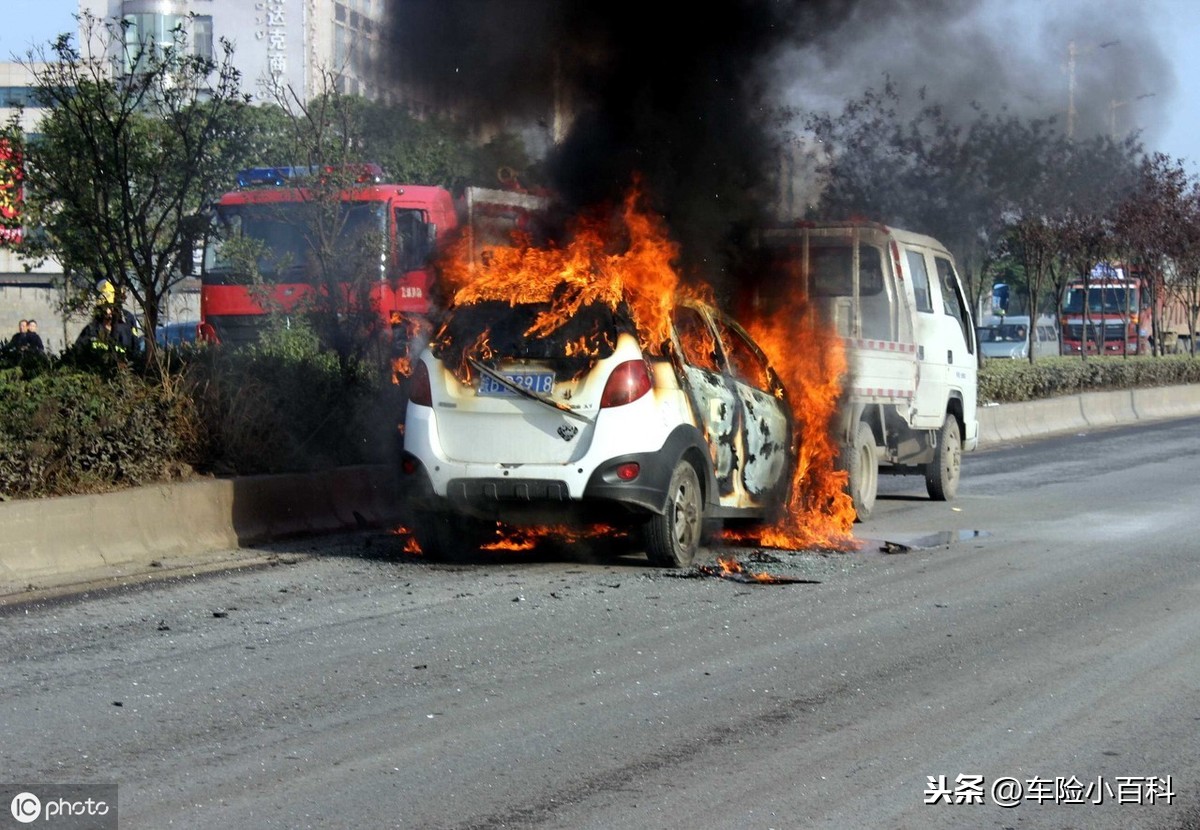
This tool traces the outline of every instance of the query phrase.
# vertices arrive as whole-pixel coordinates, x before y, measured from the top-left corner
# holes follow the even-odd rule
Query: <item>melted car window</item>
[[[482,301],[453,307],[443,320],[431,343],[432,353],[449,367],[470,374],[465,368],[469,358],[489,364],[508,359],[553,360],[566,376],[574,376],[587,370],[595,361],[611,356],[621,331],[635,331],[632,322],[625,308],[615,311],[603,303],[595,303],[582,307],[552,328],[546,327],[544,314],[551,308],[547,303],[510,304],[502,301]]]
[[[770,390],[773,384],[765,360],[749,343],[739,331],[718,318],[715,322],[730,366],[731,373],[738,379],[760,390]]]

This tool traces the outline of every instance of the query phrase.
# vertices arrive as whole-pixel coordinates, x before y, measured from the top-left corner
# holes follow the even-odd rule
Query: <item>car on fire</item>
[[[404,429],[401,469],[412,513],[411,528],[423,552],[434,559],[457,560],[473,556],[505,526],[557,525],[604,526],[639,533],[650,563],[667,568],[692,564],[706,529],[716,525],[759,525],[775,519],[786,504],[797,455],[793,414],[780,380],[765,354],[743,327],[708,302],[682,295],[669,311],[666,338],[657,342],[638,331],[627,304],[596,301],[575,304],[565,322],[547,325],[548,303],[495,300],[452,306],[413,368]]]

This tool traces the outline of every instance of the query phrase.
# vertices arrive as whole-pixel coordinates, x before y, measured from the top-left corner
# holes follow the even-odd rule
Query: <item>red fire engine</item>
[[[238,188],[222,196],[215,205],[214,232],[205,250],[202,270],[200,339],[234,346],[255,342],[270,315],[303,315],[312,310],[317,292],[339,285],[349,302],[351,285],[362,285],[364,272],[369,276],[372,317],[390,328],[394,366],[404,375],[411,346],[428,326],[433,309],[434,265],[440,246],[465,231],[473,262],[487,245],[507,243],[516,229],[531,234],[550,204],[548,197],[514,189],[466,188],[461,201],[439,186],[383,183],[380,166],[367,163],[351,170],[354,180],[333,194],[319,190],[313,171],[306,168],[255,168],[238,173]],[[261,280],[252,279],[249,270],[256,270]],[[318,265],[318,257],[325,257],[324,270]]]
[[[378,164],[355,166],[349,181],[332,196],[321,192],[313,171],[306,168],[255,168],[238,173],[238,188],[222,196],[215,205],[214,233],[205,251],[201,275],[201,339],[235,346],[255,341],[269,314],[303,314],[311,310],[320,286],[340,285],[344,292],[367,277],[370,304],[377,318],[403,338],[402,324],[407,316],[429,313],[433,279],[430,267],[437,243],[459,224],[452,194],[442,187],[385,183]],[[249,278],[244,263],[252,257],[261,281]],[[336,216],[327,208],[335,201]]]

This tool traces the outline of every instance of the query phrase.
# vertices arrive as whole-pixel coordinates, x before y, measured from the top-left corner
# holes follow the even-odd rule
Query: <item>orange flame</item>
[[[402,525],[394,528],[392,532],[396,535],[404,538],[403,553],[418,554],[422,553],[420,547],[410,529]]]
[[[586,305],[602,303],[615,311],[624,303],[628,305],[643,348],[655,351],[669,337],[670,315],[680,279],[672,264],[678,258],[678,248],[668,237],[662,219],[640,209],[641,193],[635,184],[623,202],[620,227],[614,230],[613,221],[599,212],[578,217],[569,230],[570,242],[564,247],[533,247],[527,234],[515,233],[512,246],[490,245],[484,248],[478,265],[474,264],[466,235],[455,243],[440,264],[442,278],[451,288],[455,305],[492,301],[548,304],[525,333],[529,337],[543,337],[554,333]],[[571,346],[576,353],[593,354],[595,349],[579,340]]]
[[[513,527],[501,525],[497,528],[498,539],[483,546],[482,550],[503,551],[519,551],[532,550],[541,542],[548,540],[573,544],[591,536],[616,533],[615,529],[604,525],[595,525],[584,528],[566,525],[550,525]]]
[[[393,383],[400,383],[402,378],[408,378],[412,374],[413,362],[424,341],[428,339],[431,329],[431,324],[425,316],[393,311],[390,316],[390,323],[393,329],[393,343],[404,345],[404,350],[392,357]]]
[[[801,299],[743,323],[771,360],[788,395],[794,415],[799,447],[788,505],[777,522],[757,535],[761,545],[786,549],[821,546],[844,550],[858,549],[860,543],[853,539],[854,505],[845,490],[847,473],[836,466],[839,450],[835,427],[847,362],[842,341],[832,329],[817,318]]]
[[[511,526],[496,522],[495,538],[480,546],[480,551],[497,551],[518,552],[532,550],[545,541],[574,544],[591,537],[622,537],[624,532],[608,525],[597,523],[582,527],[573,525]],[[404,538],[403,553],[422,555],[424,552],[410,529],[400,524],[392,530],[394,534]]]
[[[774,580],[773,576],[765,572],[751,573],[738,561],[732,557],[719,557],[717,561],[717,566],[719,570],[719,575],[726,577],[732,575],[741,575],[749,577],[761,582],[770,582]]]

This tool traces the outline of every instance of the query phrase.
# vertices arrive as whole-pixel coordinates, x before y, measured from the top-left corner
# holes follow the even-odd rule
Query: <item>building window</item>
[[[0,87],[0,107],[9,108],[21,106],[26,107],[36,105],[33,87],[24,86],[17,86],[15,87]]]
[[[173,42],[176,33],[182,26],[186,18],[180,15],[139,13],[126,15],[124,19],[128,24],[125,31],[125,39],[127,71],[132,71],[143,65],[156,44],[168,44]]]
[[[336,68],[340,69],[346,65],[348,56],[348,50],[347,45],[348,39],[346,30],[343,26],[335,24],[334,33],[333,63]]]
[[[192,21],[192,39],[194,55],[210,60],[214,58],[213,17],[207,16],[193,16]]]

